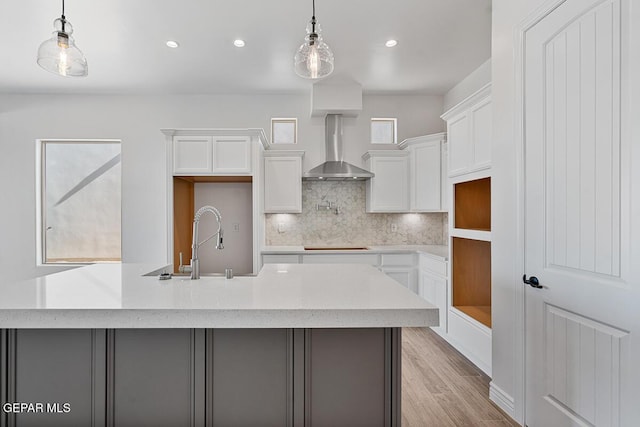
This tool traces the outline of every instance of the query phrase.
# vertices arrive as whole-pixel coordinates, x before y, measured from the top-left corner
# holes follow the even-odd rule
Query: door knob
[[[526,274],[524,274],[522,279],[524,283],[529,285],[534,288],[540,289],[544,288],[543,287],[539,282],[538,278],[536,276],[532,276],[528,279],[526,278]]]

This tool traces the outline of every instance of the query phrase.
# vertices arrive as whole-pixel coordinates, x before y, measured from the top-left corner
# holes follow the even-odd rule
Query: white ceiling
[[[61,0],[3,0],[0,4],[2,52],[5,64],[0,70],[0,93],[179,93],[183,94],[276,92],[281,93],[308,92],[311,83],[295,75],[293,68],[293,55],[304,39],[306,25],[311,15],[311,0],[82,0],[66,0],[66,16],[75,28],[74,35],[89,64],[89,76],[85,78],[65,78],[48,73],[37,66],[35,59],[39,44],[51,36],[53,20],[60,16]],[[367,93],[406,93],[443,94],[490,57],[491,0],[316,0],[316,16],[322,27],[325,40],[335,53],[335,79],[358,81]],[[166,48],[165,42],[170,39],[178,41],[181,46],[177,49]],[[232,41],[238,37],[247,41],[244,48],[235,48]],[[392,37],[400,43],[394,48],[386,48],[383,43]]]

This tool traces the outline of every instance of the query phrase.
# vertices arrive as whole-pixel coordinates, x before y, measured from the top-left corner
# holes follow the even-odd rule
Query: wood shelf
[[[452,305],[490,328],[491,322],[491,243],[486,241],[452,237]],[[475,309],[464,309],[460,307],[476,307]],[[484,310],[476,309],[485,306]]]
[[[454,308],[460,311],[476,320],[491,329],[491,306],[455,306]]]
[[[469,239],[477,240],[481,240],[489,242],[491,241],[491,232],[489,231],[454,228],[450,232],[451,237],[459,237]]]
[[[454,202],[455,206],[454,221],[454,228],[487,231],[491,231],[491,177],[458,183],[454,185]]]

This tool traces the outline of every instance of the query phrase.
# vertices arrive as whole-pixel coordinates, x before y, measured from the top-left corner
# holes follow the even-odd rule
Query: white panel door
[[[638,243],[629,236],[637,230],[630,227],[630,207],[639,190],[630,191],[632,164],[638,167],[637,154],[630,156],[632,144],[639,145],[630,137],[631,121],[638,121],[638,100],[628,97],[629,88],[640,83],[639,74],[629,72],[629,52],[638,57],[640,46],[637,38],[629,37],[629,28],[639,22],[629,18],[629,2],[616,0],[565,0],[525,33],[524,81],[525,177],[525,268],[527,279],[536,275],[540,288],[526,285],[526,423],[529,427],[596,426],[640,426],[640,351],[640,302],[637,275],[630,275],[630,262],[638,263]],[[635,106],[635,117],[625,115],[626,108]]]
[[[214,137],[213,142],[213,173],[218,174],[251,174],[251,141],[250,137],[242,136],[237,137]]]

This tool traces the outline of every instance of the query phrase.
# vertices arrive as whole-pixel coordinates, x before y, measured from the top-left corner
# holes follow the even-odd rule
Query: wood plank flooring
[[[520,426],[489,400],[489,378],[443,339],[429,328],[404,328],[402,339],[402,427],[456,427],[460,426],[487,427],[512,427]]]

